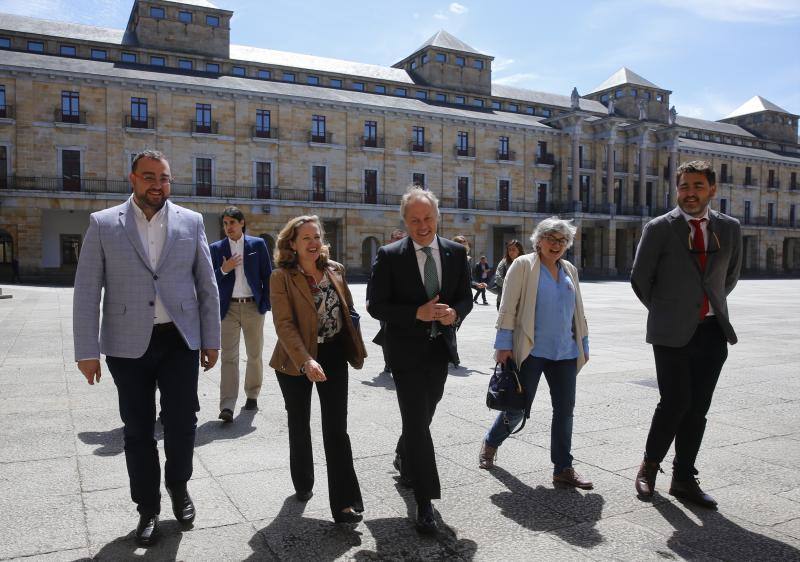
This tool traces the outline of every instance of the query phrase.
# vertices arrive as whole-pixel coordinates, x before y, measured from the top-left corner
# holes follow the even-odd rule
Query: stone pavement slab
[[[161,543],[147,550],[137,548],[130,536],[137,518],[128,487],[116,391],[106,367],[100,385],[88,386],[72,362],[71,289],[27,286],[1,286],[12,298],[0,303],[0,560],[152,559],[157,560],[555,560],[800,560],[800,357],[795,350],[800,337],[800,280],[744,280],[731,295],[730,310],[741,343],[731,347],[709,415],[708,429],[698,463],[702,483],[721,503],[717,513],[684,504],[667,495],[670,474],[659,475],[656,497],[646,503],[635,496],[633,482],[658,394],[651,348],[644,342],[645,312],[625,282],[586,282],[582,287],[590,329],[591,359],[578,378],[573,445],[576,469],[594,480],[594,490],[567,490],[553,487],[549,443],[551,409],[546,381],[542,379],[527,427],[503,444],[494,471],[479,470],[476,459],[482,437],[496,415],[483,404],[492,364],[495,306],[476,306],[458,333],[462,365],[452,370],[432,427],[443,487],[443,498],[436,502],[441,531],[435,538],[418,536],[409,517],[414,511],[413,493],[399,485],[391,462],[401,423],[391,376],[382,371],[381,349],[370,342],[379,325],[364,312],[365,285],[351,286],[370,355],[361,371],[350,370],[349,429],[366,509],[364,523],[344,527],[331,522],[318,402],[312,402],[312,432],[316,466],[315,496],[306,504],[295,501],[288,469],[288,436],[282,399],[273,372],[267,368],[258,412],[243,412],[241,395],[234,424],[224,426],[217,421],[219,367],[200,375],[200,403],[194,475],[189,487],[199,509],[195,528],[181,533],[164,494]],[[265,362],[276,342],[270,318],[265,324]],[[163,460],[163,434],[157,424],[159,450]]]

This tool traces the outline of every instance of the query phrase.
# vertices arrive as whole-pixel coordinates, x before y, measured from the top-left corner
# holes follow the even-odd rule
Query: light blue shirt
[[[558,283],[546,267],[541,267],[537,292],[534,332],[534,346],[529,355],[552,360],[574,359],[578,357],[578,350],[573,331],[573,319],[576,303],[575,287],[563,268],[558,268]],[[512,350],[513,330],[498,328],[494,348],[508,350]],[[584,336],[582,343],[585,355],[589,356],[588,336]]]

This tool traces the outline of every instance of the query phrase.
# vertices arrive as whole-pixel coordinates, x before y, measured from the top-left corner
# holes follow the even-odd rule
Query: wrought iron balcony
[[[431,142],[425,142],[419,143],[413,140],[409,142],[409,151],[419,153],[432,153],[431,146]]]
[[[54,121],[58,123],[79,124],[87,124],[87,113],[84,111],[64,111],[61,107],[54,110]]]
[[[497,161],[516,161],[516,155],[515,151],[505,151],[497,150]]]
[[[554,154],[550,153],[540,153],[542,154],[537,154],[536,159],[536,163],[538,164],[551,165],[555,165],[555,159]]]
[[[156,129],[156,121],[155,117],[151,116],[143,117],[134,117],[131,115],[125,115],[124,122],[124,128],[147,129]]]
[[[359,136],[360,146],[363,148],[384,148],[384,137]]]
[[[768,181],[767,185],[767,189],[770,190],[778,190],[780,187],[780,180],[775,178],[772,182]]]
[[[261,127],[257,125],[252,127],[251,134],[251,138],[275,139],[279,139],[278,128],[274,127]]]
[[[455,151],[455,155],[461,157],[469,157],[474,158],[476,154],[475,146],[463,146],[455,145],[454,149]]]
[[[219,123],[215,121],[194,121],[190,121],[190,132],[198,134],[218,134],[218,127]]]
[[[312,143],[325,144],[333,144],[333,133],[329,132],[317,132],[309,131],[308,141]]]
[[[0,105],[0,118],[13,119],[15,115],[14,110],[14,105]]]

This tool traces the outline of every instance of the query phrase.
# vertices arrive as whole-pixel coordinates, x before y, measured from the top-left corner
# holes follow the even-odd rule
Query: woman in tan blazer
[[[270,277],[270,294],[273,320],[278,340],[269,365],[275,369],[287,411],[290,447],[290,468],[297,499],[305,502],[313,496],[314,472],[310,427],[310,412],[312,388],[316,386],[320,401],[323,439],[327,462],[330,505],[335,522],[356,523],[362,519],[363,504],[358,481],[354,470],[351,445],[347,431],[348,363],[358,370],[362,367],[366,353],[360,332],[351,319],[352,296],[344,278],[344,266],[329,259],[322,225],[317,216],[301,216],[290,220],[278,235],[274,260],[277,266]]]

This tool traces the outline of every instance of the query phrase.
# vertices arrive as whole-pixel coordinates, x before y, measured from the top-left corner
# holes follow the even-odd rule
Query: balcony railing
[[[658,171],[656,166],[647,166],[646,169],[646,175],[651,176],[656,176],[658,175]]]
[[[770,190],[778,190],[780,187],[780,180],[778,179],[774,179],[774,180],[770,182],[769,180],[767,183],[767,189]]]
[[[155,117],[151,116],[145,117],[144,118],[134,117],[130,115],[126,115],[124,119],[124,128],[147,129],[154,130],[156,127],[156,121]]]
[[[729,174],[725,176],[721,176],[720,181],[721,184],[732,184],[734,183],[733,174]]]
[[[14,105],[0,105],[0,118],[13,119],[15,115],[14,110]]]
[[[454,148],[456,156],[463,157],[470,157],[474,158],[476,154],[475,146],[461,146],[455,145]]]
[[[251,136],[252,138],[275,139],[279,139],[278,128],[274,127],[264,128],[266,127],[252,126]]]
[[[515,151],[503,151],[497,150],[497,161],[516,161],[516,155]]]
[[[409,151],[419,153],[432,153],[431,146],[430,142],[417,143],[419,142],[413,141],[409,141]]]
[[[58,123],[81,124],[87,124],[87,113],[84,111],[65,111],[58,107],[54,112],[54,121]]]
[[[540,153],[542,154],[537,154],[536,159],[536,163],[538,164],[551,165],[555,165],[555,159],[554,154],[550,153]]]
[[[396,206],[400,204],[401,194],[376,193],[372,191],[348,192],[314,189],[296,189],[251,185],[229,185],[205,183],[183,183],[177,182],[172,185],[171,194],[175,196],[204,198],[241,199],[256,201],[328,202],[342,204],[367,204]],[[130,194],[130,185],[127,179],[116,180],[81,177],[35,177],[8,175],[0,186],[4,190],[21,190],[57,193],[76,192],[91,194],[115,194],[122,197]],[[523,201],[503,198],[495,199],[479,199],[453,196],[440,198],[441,207],[447,209],[461,209],[500,212],[533,213],[570,213],[574,211],[573,201]],[[667,213],[670,209],[620,205],[614,203],[614,214],[618,215],[654,217]],[[751,226],[762,226],[798,228],[797,222],[793,225],[789,219],[774,219],[770,222],[767,217],[751,217],[746,222],[744,217],[737,217],[744,224]],[[609,215],[613,206],[608,203],[583,203],[581,213]]]
[[[192,133],[203,134],[218,134],[219,127],[219,123],[215,121],[190,121],[190,130]]]
[[[790,191],[795,191],[800,189],[800,183],[794,182],[795,183],[790,183],[789,188]]]
[[[595,163],[593,160],[585,159],[585,158],[579,160],[579,169],[595,169]],[[572,158],[568,161],[570,162],[570,166],[572,166]]]
[[[384,137],[377,137],[361,136],[359,139],[361,148],[384,148]]]
[[[333,133],[329,132],[317,133],[312,132],[314,131],[309,131],[308,142],[322,144],[333,144]]]
[[[755,187],[758,186],[758,179],[756,178],[751,177],[749,178],[745,177],[744,184],[742,185]]]

